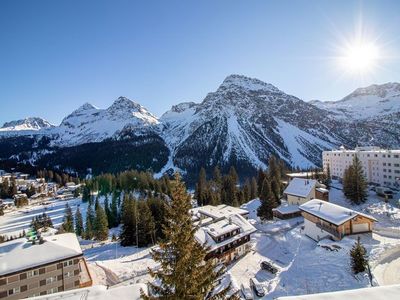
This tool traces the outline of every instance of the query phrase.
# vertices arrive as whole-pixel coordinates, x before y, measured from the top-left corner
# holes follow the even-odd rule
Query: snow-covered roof
[[[39,300],[41,299],[54,300],[58,299],[79,300],[83,299],[90,300],[90,299],[97,300],[108,300],[112,299],[127,300],[137,300],[141,299],[140,290],[142,289],[146,294],[148,289],[146,284],[142,283],[135,284],[108,288],[106,286],[98,285],[87,288],[80,289],[76,289],[59,293],[31,298]]]
[[[214,237],[217,237],[222,235],[233,231],[241,228],[235,224],[224,218],[224,219],[221,220],[210,224],[203,227],[204,229],[208,231],[208,233]]]
[[[195,237],[200,244],[206,244],[207,247],[209,247],[209,251],[211,251],[222,246],[252,233],[256,231],[256,228],[252,225],[241,215],[237,214],[238,215],[233,215],[220,219],[213,223],[205,225],[199,228],[195,233]],[[217,232],[222,233],[220,235],[229,232],[225,229],[230,229],[229,231],[236,229],[240,229],[239,234],[233,236],[227,239],[222,242],[218,243],[212,238],[218,235],[216,235],[212,234],[212,228]]]
[[[336,225],[340,225],[353,218],[359,215],[375,221],[378,221],[374,217],[352,210],[332,203],[317,199],[313,199],[299,206],[300,209],[317,217],[324,220]]]
[[[239,208],[222,204],[221,205],[215,206],[209,205],[193,208],[191,211],[193,215],[197,216],[200,214],[216,219],[217,218],[226,217],[230,217],[228,216],[238,214],[243,215],[247,215],[249,211]]]
[[[16,239],[11,241],[0,244],[0,276],[46,264],[82,255],[82,251],[77,238],[75,234],[71,233],[62,234],[43,237],[45,243],[39,244],[38,242],[34,245],[25,238]]]
[[[316,188],[316,190],[322,193],[326,193],[330,191],[328,189],[319,187],[320,188]]]
[[[277,300],[341,300],[345,299],[358,300],[376,300],[380,299],[389,300],[395,300],[399,299],[400,291],[400,285],[391,285],[387,286],[383,286],[364,288],[332,292],[295,296],[281,297],[277,298]]]
[[[315,187],[318,181],[311,179],[293,178],[288,185],[283,193],[301,197],[307,197]]]
[[[273,211],[277,211],[282,214],[287,214],[299,212],[300,210],[298,205],[295,205],[283,204],[279,206],[278,207],[273,209]]]

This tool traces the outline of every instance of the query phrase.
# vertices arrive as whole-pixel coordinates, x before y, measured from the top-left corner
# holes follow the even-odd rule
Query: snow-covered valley
[[[340,241],[323,240],[318,243],[304,235],[302,217],[289,220],[261,222],[257,217],[256,210],[260,203],[257,198],[241,206],[249,212],[249,220],[257,228],[257,232],[252,235],[250,252],[227,267],[234,286],[239,289],[241,284],[248,284],[250,278],[256,277],[268,292],[262,299],[272,299],[283,296],[325,292],[366,287],[370,286],[370,281],[366,273],[354,276],[350,267],[349,251],[357,239],[355,235],[346,237]],[[369,192],[368,202],[354,207],[343,196],[340,183],[335,182],[330,191],[330,202],[370,214],[378,220],[373,234],[360,234],[361,242],[367,248],[374,286],[400,283],[399,269],[400,257],[400,210],[396,205],[395,200],[387,204],[373,192]],[[120,228],[115,228],[110,231],[109,241],[99,243],[91,241],[79,240],[86,258],[95,284],[117,286],[146,282],[150,278],[147,268],[157,268],[157,264],[151,259],[150,248],[121,247],[118,242],[111,242],[111,235],[119,233]],[[17,234],[24,229],[28,229],[32,217],[45,211],[52,219],[55,225],[62,223],[66,201],[51,201],[45,206],[31,206],[8,212],[0,218],[0,234]],[[87,204],[78,199],[72,199],[67,202],[74,210],[78,205],[85,218]],[[279,270],[275,275],[260,269],[260,261],[268,261]],[[396,195],[393,199],[398,199],[400,195]]]

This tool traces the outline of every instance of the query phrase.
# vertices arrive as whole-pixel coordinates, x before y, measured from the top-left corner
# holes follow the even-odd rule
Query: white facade
[[[354,156],[357,155],[360,160],[364,170],[364,172],[368,182],[394,188],[400,188],[400,150],[386,150],[375,147],[360,147],[353,150],[347,150],[342,147],[339,150],[323,151],[323,166],[324,172],[326,172],[329,164],[330,172],[332,177],[343,178],[343,174],[346,168],[350,166],[352,163]]]

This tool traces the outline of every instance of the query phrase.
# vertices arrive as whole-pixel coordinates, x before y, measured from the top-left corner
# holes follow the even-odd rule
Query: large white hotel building
[[[339,150],[323,151],[323,168],[326,173],[329,164],[330,171],[332,178],[342,178],[345,170],[348,166],[352,164],[353,158],[356,154],[361,162],[367,179],[369,183],[377,184],[384,186],[395,188],[400,188],[400,150],[389,150],[381,149],[378,147],[358,147],[353,150],[347,150],[342,146]]]

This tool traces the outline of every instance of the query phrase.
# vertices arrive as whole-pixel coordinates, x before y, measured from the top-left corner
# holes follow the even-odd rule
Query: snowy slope
[[[0,128],[0,135],[7,135],[30,134],[36,132],[34,131],[39,131],[43,129],[55,127],[53,125],[47,121],[41,118],[35,117],[29,117],[24,119],[3,123],[5,124]]]
[[[350,117],[354,119],[367,119],[390,114],[400,112],[400,83],[387,83],[380,85],[373,85],[363,88],[359,88],[349,95],[339,101],[327,101],[329,102],[314,101],[310,102],[320,108],[328,110],[337,114],[338,116],[343,118]]]
[[[88,103],[85,104],[76,110],[64,119],[59,126],[48,132],[56,136],[53,144],[64,146],[68,146],[92,142],[98,142],[111,137],[119,132],[128,126],[131,130],[140,132],[145,128],[158,124],[157,118],[150,113],[146,108],[124,97],[119,97],[108,109],[99,109]]]
[[[227,166],[231,164],[240,165],[244,172],[251,168],[266,167],[268,158],[271,154],[279,156],[293,166],[310,167],[319,163],[321,151],[339,144],[337,137],[330,133],[323,123],[323,111],[293,96],[287,94],[272,85],[259,80],[239,75],[232,75],[227,77],[216,91],[208,94],[201,104],[185,103],[175,106],[161,117],[160,121],[162,125],[162,136],[171,149],[174,164],[185,170],[197,170],[200,166],[211,167],[216,164]],[[297,130],[285,130],[285,126],[289,126]],[[304,117],[309,119],[304,123]],[[331,124],[336,124],[334,119]]]
[[[83,146],[88,143],[105,141],[111,138],[116,141],[130,141],[134,144],[148,145],[156,153],[160,152],[158,145],[169,149],[169,156],[166,163],[158,175],[178,169],[190,175],[197,174],[201,166],[211,170],[215,165],[228,169],[232,164],[243,174],[249,173],[260,167],[266,168],[269,156],[276,155],[294,167],[308,168],[321,164],[321,151],[344,145],[349,148],[359,145],[373,145],[389,148],[400,147],[400,83],[390,83],[360,88],[341,100],[336,102],[304,101],[260,80],[239,75],[229,75],[222,83],[217,90],[208,94],[201,103],[185,102],[174,106],[158,119],[142,106],[124,97],[120,97],[108,108],[100,109],[86,103],[66,117],[59,126],[53,127],[45,121],[41,122],[30,119],[7,123],[0,131],[0,137],[25,135],[34,140],[32,144],[39,149],[28,155],[52,152],[55,146],[61,148],[72,146]],[[5,139],[1,140],[8,148],[12,147],[29,151],[29,141],[24,140],[24,144],[13,141],[9,145]],[[19,157],[18,153],[2,152],[0,158]],[[152,167],[140,161],[139,165],[145,169]],[[162,154],[155,154],[154,160],[160,159]],[[121,156],[121,165],[128,165]],[[46,136],[44,143],[40,142],[41,136]],[[49,141],[45,149],[39,147]],[[115,148],[110,147],[106,150],[115,152]],[[166,161],[166,150],[162,162]],[[83,153],[81,149],[73,153]]]

